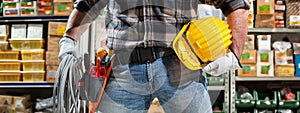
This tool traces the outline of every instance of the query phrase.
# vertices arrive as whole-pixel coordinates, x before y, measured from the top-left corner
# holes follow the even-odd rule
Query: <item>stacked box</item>
[[[286,0],[286,22],[287,20],[286,24],[287,28],[300,28],[300,9],[299,11],[300,1],[298,0]]]
[[[256,76],[257,71],[256,68],[256,61],[257,63],[256,57],[257,51],[253,49],[254,50],[249,50],[245,49],[242,54],[240,61],[242,65],[242,69],[238,69],[238,76]]]
[[[253,28],[254,26],[254,9],[253,0],[248,0],[248,1],[250,8],[248,12],[248,28]]]
[[[274,75],[274,71],[273,56],[273,51],[269,51],[265,50],[266,51],[258,51],[257,54],[257,76],[260,77],[273,77]]]
[[[8,48],[8,41],[7,41],[9,34],[9,26],[7,25],[0,25],[0,50],[7,50]]]
[[[261,51],[270,51],[271,49],[271,35],[257,35],[258,50]]]
[[[43,24],[28,24],[27,33],[27,38],[39,39],[43,39]]]
[[[275,28],[284,28],[285,26],[285,2],[282,0],[276,0],[275,3]]]
[[[37,14],[37,8],[36,1],[21,1],[20,4],[20,15],[23,16],[36,16]]]
[[[255,45],[254,40],[255,42],[255,38],[254,34],[251,34],[247,35],[247,38],[245,44],[245,48],[243,49],[255,49]]]
[[[53,15],[53,5],[52,0],[38,0],[37,3],[38,11],[38,15]]]
[[[5,2],[2,4],[3,10],[3,16],[19,16],[20,15],[19,6],[20,4],[17,2]]]
[[[67,16],[72,12],[73,8],[73,1],[71,0],[54,0],[54,15],[57,16]]]
[[[274,0],[261,0],[257,1],[257,12],[255,26],[257,28],[273,28],[274,26],[275,21],[274,18]]]
[[[47,69],[46,76],[47,74],[46,80],[52,82],[56,79],[55,78],[56,71],[60,63],[58,59],[59,47],[59,41],[60,39],[63,35],[65,31],[66,27],[66,23],[64,22],[49,22],[48,29],[48,41],[47,45],[46,60]]]

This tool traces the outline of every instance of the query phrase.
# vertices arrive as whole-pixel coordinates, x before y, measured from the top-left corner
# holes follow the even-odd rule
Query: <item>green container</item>
[[[256,103],[254,96],[254,91],[250,92],[252,91],[249,92],[252,93],[253,97],[253,99],[239,99],[238,96],[239,95],[237,91],[236,93],[235,100],[236,107],[239,108],[254,108]]]
[[[214,111],[212,112],[215,113],[225,113],[225,108],[226,110],[225,105],[225,103],[217,102],[215,103],[214,103],[212,107],[215,108],[213,107],[218,107],[222,110],[220,112]]]
[[[208,85],[213,86],[220,85],[224,85],[225,77],[219,76],[218,77],[210,76],[211,77],[207,77],[207,79]]]
[[[260,91],[261,92],[255,91],[254,92],[254,97],[256,101],[256,108],[265,109],[271,108],[275,108],[277,105],[277,95],[276,91],[268,91],[264,92]],[[269,100],[265,100],[266,97],[269,97]]]
[[[278,107],[281,109],[289,109],[298,108],[299,107],[299,103],[300,93],[298,90],[296,93],[294,91],[293,93],[296,94],[296,100],[286,101],[287,100],[282,100],[280,95],[280,91],[278,91],[277,95],[278,93]]]

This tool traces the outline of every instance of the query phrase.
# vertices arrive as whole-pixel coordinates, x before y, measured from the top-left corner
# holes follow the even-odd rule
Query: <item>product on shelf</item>
[[[52,0],[37,0],[37,4],[39,4],[36,6],[41,7],[52,7]]]
[[[58,54],[59,50],[59,41],[61,37],[62,36],[48,36],[48,37],[47,51],[53,52],[57,52]]]
[[[0,41],[7,41],[7,39],[8,33],[9,35],[8,25],[0,25],[0,35],[1,39],[0,37],[1,40]],[[6,37],[6,38],[2,38],[2,37]]]
[[[257,35],[258,49],[260,51],[270,51],[271,49],[271,35]]]
[[[21,8],[20,10],[21,14],[20,12],[21,16],[36,16],[37,14],[36,8]]]
[[[21,50],[21,56],[22,60],[44,60],[44,53],[45,53],[44,49],[33,49],[29,50]]]
[[[238,69],[238,76],[247,77],[256,77],[257,75],[256,76],[257,72],[257,71],[256,67],[257,68],[256,64],[242,64],[242,68],[240,69]]]
[[[0,60],[19,60],[19,53],[21,52],[17,51],[0,51]]]
[[[48,35],[61,36],[63,36],[64,33],[66,28],[67,23],[65,22],[49,22],[48,27]]]
[[[295,74],[296,76],[300,76],[300,54],[295,54]]]
[[[12,24],[11,29],[11,39],[26,38],[27,26],[27,24]]]
[[[19,7],[19,3],[15,2],[4,2],[2,5],[3,9],[18,9]]]
[[[27,33],[27,38],[29,38],[42,39],[43,37],[43,24],[28,24]]]
[[[21,81],[21,72],[19,71],[0,71],[0,81]]]
[[[45,66],[45,61],[43,60],[23,60],[21,61],[22,63],[23,71],[43,71],[45,70],[44,66],[45,68],[44,64]]]
[[[72,12],[73,8],[73,2],[54,2],[54,15],[57,16],[67,16]]]
[[[273,51],[258,51],[257,54],[257,76],[260,77],[273,77],[274,75],[274,71],[273,67],[274,69],[273,58]]]
[[[37,4],[36,6],[36,1],[21,1],[20,4],[20,8],[33,8],[31,9],[36,8]]]
[[[244,49],[241,57],[240,61],[242,64],[245,63],[252,63],[256,64],[257,60],[256,62],[256,57],[257,51],[256,50]]]
[[[45,71],[23,71],[22,74],[22,78],[24,82],[33,82],[44,81],[45,77]]]
[[[300,28],[300,10],[298,10],[300,3],[298,0],[287,0],[286,3],[286,19],[287,23],[286,21],[286,26],[289,28]]]
[[[268,14],[274,14],[274,0],[258,0],[257,3],[257,14],[265,15]]]
[[[9,2],[19,2],[19,0],[1,0],[4,2],[2,3]]]
[[[257,14],[255,20],[255,27],[258,28],[274,28],[275,26],[274,27],[275,23],[274,25],[275,21],[275,15],[273,14],[267,14],[269,15],[263,14]]]
[[[46,81],[53,82],[55,81],[55,78],[57,70],[59,66],[57,65],[47,65],[46,72]]]
[[[0,71],[20,71],[21,69],[21,62],[17,60],[15,61],[0,61]]]
[[[53,11],[53,7],[38,7],[37,11],[38,9],[38,15],[52,15],[53,13],[52,9]]]
[[[250,34],[246,36],[248,37],[247,38],[245,44],[245,48],[243,49],[255,49],[255,45],[254,42],[255,38],[254,34]]]
[[[44,46],[44,40],[42,39],[10,39],[9,38],[10,46],[12,49],[13,50],[21,50],[36,49],[42,49]]]
[[[275,55],[275,64],[282,64],[280,65],[284,64],[282,65],[287,64],[293,64],[293,51],[292,51],[290,42],[279,41],[275,41],[272,46],[273,46],[275,53],[274,51]]]
[[[254,26],[254,9],[253,0],[248,0],[248,1],[250,8],[248,11],[248,28],[253,28]]]
[[[19,16],[20,14],[19,13],[19,9],[3,9],[3,16]]]
[[[58,59],[58,53],[56,52],[51,52],[47,51],[46,54],[46,65],[59,65],[60,63]]]
[[[294,64],[286,64],[284,65],[275,65],[275,70],[274,68],[275,74],[275,76],[278,77],[294,77],[295,69],[295,68]]]
[[[276,0],[275,3],[275,27],[278,28],[284,28],[285,26],[285,16],[284,11],[285,13],[285,2],[282,0]]]
[[[8,44],[9,46],[8,42],[0,42],[0,50],[8,50]]]

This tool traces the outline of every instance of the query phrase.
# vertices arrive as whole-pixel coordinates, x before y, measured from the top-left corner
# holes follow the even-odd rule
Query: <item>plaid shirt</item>
[[[108,12],[106,16],[106,25],[108,37],[107,40],[107,47],[111,49],[132,48],[137,46],[142,47],[158,46],[163,47],[170,47],[173,40],[184,24],[188,22],[192,19],[197,19],[198,15],[197,14],[198,0],[77,0],[75,3],[75,7],[80,11],[88,12],[86,14],[92,18],[95,18],[99,13],[101,9],[107,5]],[[247,8],[247,3],[243,0],[200,0],[201,3],[212,4],[217,8],[219,8],[224,12],[222,13],[226,15],[236,9],[241,8]]]

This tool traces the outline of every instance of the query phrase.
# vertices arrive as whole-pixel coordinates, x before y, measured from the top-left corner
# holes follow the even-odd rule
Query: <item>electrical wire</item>
[[[82,60],[81,58],[76,58],[75,56],[68,54],[62,60],[56,73],[56,79],[54,84],[53,93],[53,102],[55,102],[53,106],[54,113],[71,113],[71,112],[75,113],[79,113],[80,108],[78,84],[79,80],[82,76],[83,75]]]

